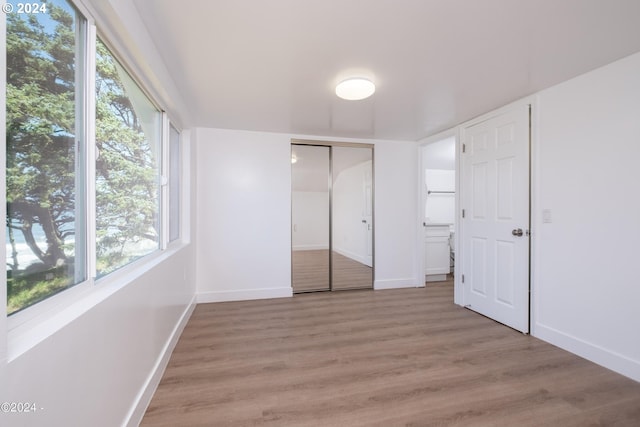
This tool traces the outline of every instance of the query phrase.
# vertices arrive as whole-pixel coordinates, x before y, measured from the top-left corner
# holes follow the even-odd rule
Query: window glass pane
[[[96,63],[96,140],[98,155],[96,162],[96,227],[97,275],[103,276],[159,248],[160,181],[161,125],[161,114],[153,105],[102,42],[98,39]]]
[[[85,280],[84,187],[77,184],[83,182],[84,169],[78,153],[81,147],[76,139],[82,137],[83,125],[75,110],[82,107],[81,84],[77,83],[76,76],[83,74],[83,59],[79,57],[77,40],[84,40],[85,21],[70,4],[63,0],[53,0],[38,4],[38,13],[6,13],[7,82],[6,93],[6,163],[7,203],[6,231],[7,313],[12,314]],[[11,1],[16,11],[19,2]]]
[[[169,176],[169,241],[177,240],[180,236],[180,196],[181,174],[181,161],[180,138],[180,134],[172,125],[170,128],[169,153],[169,166],[170,164]]]

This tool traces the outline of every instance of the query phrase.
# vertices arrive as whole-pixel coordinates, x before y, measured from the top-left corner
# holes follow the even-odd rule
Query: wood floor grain
[[[640,384],[534,338],[515,331],[453,304],[452,282],[429,283],[427,288],[380,291],[355,291],[298,295],[287,299],[205,304],[197,306],[173,354],[168,367],[142,422],[143,426],[528,426],[640,426]]]
[[[292,287],[294,293],[318,291],[330,289],[330,269],[329,250],[301,250],[297,251],[292,251]]]
[[[305,250],[303,251],[292,251],[292,281],[294,293],[319,291],[332,289],[339,290],[373,288],[373,268],[333,251],[331,253],[332,260],[330,265],[329,258],[330,254],[329,250]]]
[[[373,268],[334,251],[332,253],[332,290],[340,290],[373,288]]]

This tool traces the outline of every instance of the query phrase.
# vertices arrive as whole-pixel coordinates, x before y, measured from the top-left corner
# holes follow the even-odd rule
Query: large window
[[[76,54],[78,44],[83,42],[85,25],[82,17],[70,4],[63,0],[45,2],[37,14],[6,13],[7,26],[6,153],[7,211],[6,226],[8,315],[14,313],[86,279],[83,220],[85,213],[83,182],[84,172],[79,135],[83,134],[83,124],[75,109],[82,105],[83,93],[76,77],[83,74],[83,59]]]
[[[36,11],[30,3],[30,13],[6,13],[7,80],[6,85],[6,200],[7,204],[6,233],[7,314],[12,315],[74,286],[78,289],[93,283],[93,277],[102,277],[165,246],[166,242],[180,238],[180,134],[172,125],[164,126],[164,114],[134,80],[103,41],[95,38],[92,25],[69,0],[51,0],[38,3]],[[16,11],[27,3],[10,1]],[[163,201],[163,184],[169,186]],[[163,161],[163,151],[170,157]]]
[[[100,40],[98,40],[96,63],[96,142],[98,153],[96,169],[97,275],[101,276],[159,248],[160,181],[162,116]]]

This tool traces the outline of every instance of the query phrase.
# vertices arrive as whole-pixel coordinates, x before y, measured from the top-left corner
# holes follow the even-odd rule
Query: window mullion
[[[87,141],[85,154],[86,168],[85,174],[86,178],[86,214],[87,258],[87,275],[89,280],[93,281],[97,275],[96,269],[96,160],[98,155],[96,147],[96,27],[93,23],[88,25],[87,32],[85,82],[85,101],[87,107],[84,112],[87,125],[85,129],[86,134],[84,139]]]
[[[76,19],[77,23],[76,27],[75,60],[75,108],[75,189],[76,194],[74,218],[76,231],[74,240],[76,257],[74,273],[74,283],[81,283],[87,279],[86,261],[87,257],[86,237],[87,233],[86,218],[87,205],[86,198],[86,175],[87,161],[86,157],[87,133],[86,128],[88,123],[85,114],[87,102],[87,56],[88,52],[87,45],[87,30],[89,26],[85,19]],[[79,18],[78,13],[75,14]]]

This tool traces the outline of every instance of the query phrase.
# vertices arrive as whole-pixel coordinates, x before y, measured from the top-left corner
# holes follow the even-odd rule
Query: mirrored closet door
[[[292,164],[292,286],[295,293],[333,290],[364,289],[373,287],[374,268],[373,261],[374,248],[373,227],[373,146],[366,144],[336,144],[320,145],[316,142],[297,142],[292,144],[291,160]]]
[[[329,223],[330,207],[330,147],[320,146],[292,145],[292,278],[294,292],[304,292],[330,290],[330,227]]]

